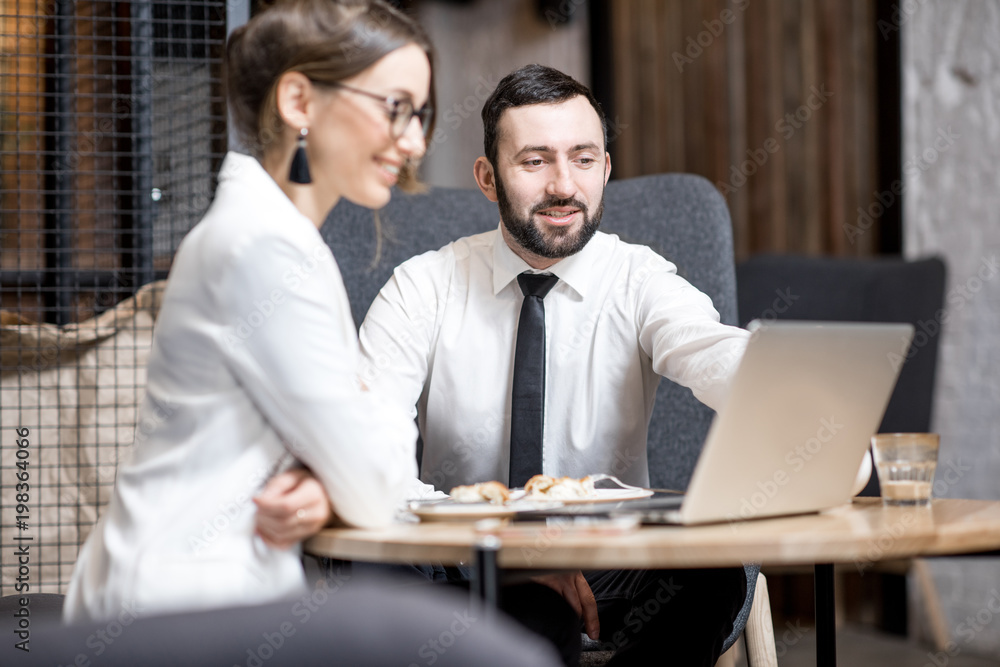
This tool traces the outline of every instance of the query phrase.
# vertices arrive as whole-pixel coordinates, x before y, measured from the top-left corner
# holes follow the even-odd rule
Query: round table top
[[[878,498],[856,498],[855,502],[813,514],[696,526],[648,526],[615,532],[569,526],[517,523],[486,526],[472,522],[401,523],[377,530],[326,528],[306,543],[307,553],[343,559],[389,563],[470,563],[476,545],[491,535],[499,539],[498,563],[503,568],[642,569],[737,566],[750,561],[769,564],[855,563],[859,568],[886,559],[979,552],[1000,549],[1000,501],[937,499],[925,508],[884,507]]]

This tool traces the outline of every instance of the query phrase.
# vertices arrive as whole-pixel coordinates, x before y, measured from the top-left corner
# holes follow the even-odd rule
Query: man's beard
[[[596,233],[600,225],[604,207],[602,187],[601,201],[591,217],[585,205],[575,198],[561,198],[549,197],[532,207],[526,218],[522,218],[514,209],[506,193],[499,175],[495,174],[495,179],[499,212],[505,228],[519,245],[534,255],[552,259],[558,259],[570,256],[582,250]],[[571,206],[579,209],[584,219],[583,224],[575,231],[570,228],[557,227],[550,229],[548,237],[534,223],[534,215],[540,211],[551,208]]]

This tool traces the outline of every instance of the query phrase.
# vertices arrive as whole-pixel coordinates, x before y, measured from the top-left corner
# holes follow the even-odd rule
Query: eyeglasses
[[[403,135],[414,117],[419,119],[425,138],[429,130],[434,113],[433,109],[428,103],[419,109],[415,109],[412,101],[408,98],[397,98],[393,96],[383,96],[356,88],[339,82],[335,82],[331,85],[383,102],[386,106],[386,110],[390,121],[390,133],[394,140]]]

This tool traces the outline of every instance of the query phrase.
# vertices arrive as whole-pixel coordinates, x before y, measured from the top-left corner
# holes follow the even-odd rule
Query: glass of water
[[[883,433],[872,436],[872,447],[884,505],[897,506],[921,506],[930,504],[934,476],[938,459],[939,435],[932,433]]]

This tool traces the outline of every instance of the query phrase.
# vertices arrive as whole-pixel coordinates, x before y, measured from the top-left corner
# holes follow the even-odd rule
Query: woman
[[[271,7],[232,34],[226,51],[230,116],[253,157],[230,152],[223,164],[215,200],[204,219],[190,232],[177,252],[157,323],[134,448],[121,465],[111,503],[80,552],[63,612],[66,622],[113,619],[126,608],[153,613],[266,602],[300,592],[305,584],[297,548],[285,549],[256,535],[254,498],[269,481],[298,460],[313,470],[341,521],[362,527],[388,523],[408,482],[415,477],[415,426],[405,413],[395,411],[364,390],[357,379],[358,341],[339,270],[318,229],[340,197],[377,210],[389,201],[391,185],[413,186],[415,163],[424,153],[432,100],[430,43],[416,23],[379,0],[290,0]],[[298,515],[305,525],[327,519],[323,507],[319,517]]]

